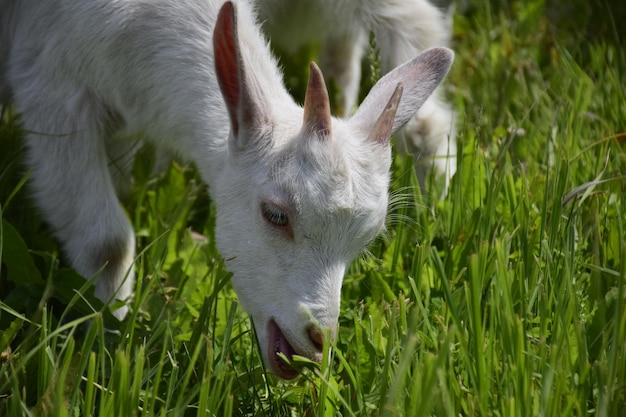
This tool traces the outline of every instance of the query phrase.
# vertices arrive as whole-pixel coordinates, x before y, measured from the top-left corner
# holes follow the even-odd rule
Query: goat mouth
[[[281,353],[291,361],[293,359],[293,355],[298,354],[289,342],[275,321],[271,319],[268,324],[269,336],[269,364],[275,374],[284,379],[293,379],[298,375],[298,371],[294,369],[277,354]]]

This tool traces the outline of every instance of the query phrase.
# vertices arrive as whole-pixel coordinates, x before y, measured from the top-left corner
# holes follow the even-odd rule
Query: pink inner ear
[[[234,135],[238,134],[238,107],[240,96],[240,85],[239,54],[236,42],[236,18],[235,9],[231,1],[227,1],[220,9],[214,30],[214,36],[213,40],[215,55],[215,62],[216,72],[221,91],[224,97],[229,114]]]

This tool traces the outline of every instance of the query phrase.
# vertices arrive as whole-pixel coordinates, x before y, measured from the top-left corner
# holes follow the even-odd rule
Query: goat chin
[[[108,304],[115,299],[127,301],[132,294],[134,278],[135,239],[133,229],[117,198],[114,178],[129,176],[135,142],[120,139],[139,135],[151,143],[195,163],[217,208],[216,240],[242,304],[255,322],[264,361],[276,375],[289,379],[297,375],[277,356],[278,352],[290,359],[296,354],[320,361],[325,334],[336,335],[341,285],[346,266],[382,229],[386,215],[391,157],[389,137],[413,118],[447,73],[454,56],[447,48],[430,48],[418,54],[421,45],[396,36],[422,36],[427,47],[440,35],[430,21],[421,31],[408,25],[408,9],[435,10],[424,1],[392,1],[397,7],[384,8],[385,1],[324,2],[367,9],[343,12],[363,17],[347,27],[355,32],[375,30],[388,73],[374,86],[354,115],[343,119],[332,117],[322,72],[312,63],[304,107],[295,104],[282,83],[282,77],[249,4],[207,0],[110,1],[52,0],[33,2],[5,0],[0,10],[0,96],[12,99],[27,137],[27,160],[34,199],[74,268],[85,277],[95,276],[96,295]],[[326,68],[343,68],[331,44],[339,33],[324,38],[330,46]],[[268,12],[279,5],[277,0],[259,0],[259,11]],[[349,72],[340,75],[353,82],[360,75]],[[121,319],[125,316],[126,307],[114,312]],[[350,110],[356,97],[345,98]]]

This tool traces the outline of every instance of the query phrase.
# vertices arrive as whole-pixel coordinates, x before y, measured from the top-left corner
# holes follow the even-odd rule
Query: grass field
[[[303,362],[304,374],[287,384],[264,372],[251,323],[239,305],[214,244],[214,210],[193,168],[174,164],[162,174],[152,176],[153,153],[147,148],[136,162],[134,192],[125,204],[138,235],[138,280],[132,313],[120,324],[95,302],[85,281],[68,269],[46,227],[28,201],[28,173],[20,163],[21,136],[11,109],[4,109],[0,125],[0,257],[0,416],[487,416],[626,416],[626,49],[625,6],[598,1],[465,1],[457,4],[453,38],[456,60],[444,89],[459,114],[459,169],[444,200],[438,199],[442,188],[432,180],[424,195],[417,189],[410,157],[396,156],[393,169],[393,200],[386,233],[348,271],[343,288],[339,335],[329,360],[319,365]],[[306,70],[296,60],[287,66],[295,92]]]

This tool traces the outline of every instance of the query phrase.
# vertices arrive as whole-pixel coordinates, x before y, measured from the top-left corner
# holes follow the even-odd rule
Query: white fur
[[[384,226],[391,156],[388,138],[367,138],[399,82],[405,89],[392,127],[396,130],[409,120],[436,87],[451,65],[452,53],[445,49],[433,49],[389,73],[375,87],[352,119],[332,119],[332,136],[325,138],[303,128],[303,109],[295,104],[283,86],[281,74],[246,2],[238,1],[236,41],[238,61],[234,70],[243,77],[236,91],[242,92],[233,104],[227,93],[234,88],[216,74],[216,68],[231,65],[228,55],[213,49],[215,18],[223,1],[193,0],[0,0],[0,93],[9,96],[21,115],[21,122],[27,134],[28,162],[33,169],[31,181],[34,197],[73,267],[86,278],[98,273],[95,292],[102,300],[127,299],[132,293],[135,246],[133,230],[118,201],[111,174],[121,174],[109,161],[134,145],[123,139],[138,135],[195,163],[217,207],[217,244],[233,275],[233,284],[243,305],[255,323],[265,363],[282,377],[292,376],[278,366],[273,349],[279,340],[269,324],[275,322],[295,352],[319,360],[319,329],[335,330],[339,311],[340,289],[346,266]],[[264,204],[289,214],[289,230],[270,223],[263,214]],[[229,38],[221,32],[216,31],[216,40]],[[115,312],[123,318],[126,307]]]
[[[426,0],[255,0],[261,17],[272,42],[287,51],[293,51],[305,44],[321,44],[320,67],[328,79],[334,79],[341,88],[342,95],[341,100],[344,114],[350,115],[357,104],[361,73],[361,59],[368,46],[368,36],[370,31],[374,32],[381,60],[381,70],[386,73],[430,47],[449,45],[450,23],[442,12]],[[434,169],[435,173],[445,178],[446,189],[456,169],[456,115],[435,91],[402,132],[404,139],[398,142],[399,148],[414,155],[415,168],[420,184],[424,185],[429,172]]]

